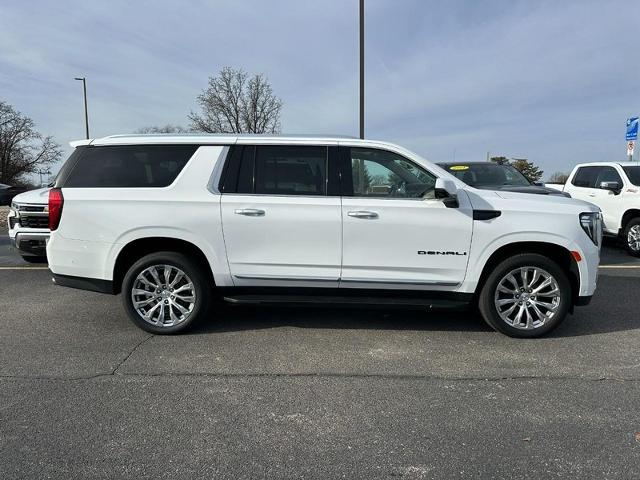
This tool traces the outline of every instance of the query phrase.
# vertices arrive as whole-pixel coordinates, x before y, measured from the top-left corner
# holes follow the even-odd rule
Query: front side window
[[[572,184],[577,187],[588,188],[596,188],[596,180],[602,169],[602,167],[594,166],[588,166],[586,167],[580,167],[572,180]]]
[[[351,148],[351,168],[353,187],[353,195],[357,197],[402,198],[411,198],[415,199],[434,198],[436,177],[430,173],[403,157],[394,153],[382,150],[361,148]]]
[[[127,145],[125,146],[93,146],[77,149],[79,157],[73,163],[69,163],[69,171],[65,170],[64,175],[59,175],[59,180],[64,188],[75,187],[80,188],[95,187],[99,188],[148,187],[165,187],[171,184],[198,148],[196,145]]]
[[[598,189],[602,182],[616,182],[620,185],[624,184],[623,183],[621,178],[617,171],[612,167],[602,167],[597,177],[595,184]]]
[[[255,193],[260,194],[293,195],[325,195],[326,189],[327,167],[327,148],[320,146],[257,146],[255,156]]]

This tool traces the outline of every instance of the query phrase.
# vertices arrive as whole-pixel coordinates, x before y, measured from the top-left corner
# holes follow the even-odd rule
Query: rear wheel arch
[[[575,303],[580,291],[580,278],[577,264],[569,250],[562,246],[557,244],[546,242],[515,242],[503,246],[494,251],[485,264],[478,282],[478,287],[476,290],[476,296],[478,295],[487,278],[496,266],[506,259],[515,255],[521,254],[532,253],[539,254],[549,258],[559,265],[566,274],[571,285],[573,302]]]
[[[209,260],[200,248],[192,243],[181,239],[166,237],[146,237],[134,240],[124,246],[118,254],[114,265],[113,276],[113,285],[114,293],[120,293],[124,277],[130,267],[139,259],[149,254],[164,251],[169,251],[181,253],[191,259],[203,269],[213,288],[215,283],[212,269]]]

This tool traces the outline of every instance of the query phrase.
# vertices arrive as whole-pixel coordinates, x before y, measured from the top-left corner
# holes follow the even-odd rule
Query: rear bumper
[[[87,278],[64,275],[57,274],[53,274],[52,279],[53,283],[59,286],[63,286],[71,288],[91,291],[108,294],[114,294],[113,283],[112,281],[99,279]]]

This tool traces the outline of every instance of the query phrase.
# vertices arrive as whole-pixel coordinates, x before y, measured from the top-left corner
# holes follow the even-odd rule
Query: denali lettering
[[[420,255],[445,255],[462,256],[466,256],[467,252],[445,251],[429,251],[419,250],[418,253]]]

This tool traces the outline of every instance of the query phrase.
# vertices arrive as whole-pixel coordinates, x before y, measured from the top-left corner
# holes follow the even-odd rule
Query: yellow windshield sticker
[[[449,169],[452,171],[457,171],[468,170],[469,168],[469,166],[463,165],[457,165],[455,166],[451,166]]]

